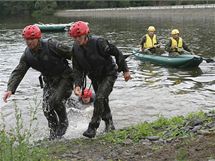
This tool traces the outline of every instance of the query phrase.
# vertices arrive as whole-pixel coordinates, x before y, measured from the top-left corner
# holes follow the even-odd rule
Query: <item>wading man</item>
[[[94,108],[93,115],[90,122],[87,130],[82,134],[85,136],[90,138],[95,137],[97,128],[99,127],[101,119],[105,122],[105,131],[107,132],[115,129],[113,122],[112,117],[111,111],[109,105],[109,96],[113,88],[115,82],[117,78],[117,71],[123,71],[125,81],[128,81],[131,77],[127,65],[123,56],[121,52],[113,45],[103,38],[99,37],[90,36],[89,34],[90,30],[87,24],[82,21],[78,21],[73,24],[70,28],[69,32],[70,36],[74,38],[75,41],[73,47],[73,64],[74,76],[75,80],[74,85],[75,85],[74,92],[77,96],[81,96],[82,91],[85,87],[84,82],[85,77],[87,76],[91,79],[95,94]],[[116,64],[113,60],[111,56],[114,56],[116,60]]]
[[[43,81],[45,82],[43,90],[43,108],[44,114],[48,121],[48,125],[50,129],[50,139],[54,139],[60,137],[64,135],[68,126],[68,122],[66,110],[64,102],[71,96],[73,85],[72,70],[68,64],[67,59],[71,59],[71,48],[51,39],[42,39],[40,29],[35,25],[29,25],[24,28],[22,34],[27,46],[20,60],[18,65],[12,73],[8,82],[8,86],[6,91],[3,97],[4,102],[7,102],[7,100],[13,93],[14,95],[17,88],[27,71],[31,67],[41,73],[40,79],[41,87],[43,86]]]

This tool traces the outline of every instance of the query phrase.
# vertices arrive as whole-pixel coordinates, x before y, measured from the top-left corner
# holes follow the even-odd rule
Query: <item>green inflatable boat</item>
[[[185,68],[198,67],[199,65],[203,60],[203,58],[199,56],[195,55],[184,55],[174,56],[152,55],[148,55],[141,52],[137,50],[133,50],[133,55],[134,55],[136,59],[146,62],[151,62],[151,63],[163,66],[167,66],[181,68]]]
[[[69,23],[67,24],[34,24],[37,25],[39,27],[42,32],[63,32],[67,30],[72,24],[73,23]]]

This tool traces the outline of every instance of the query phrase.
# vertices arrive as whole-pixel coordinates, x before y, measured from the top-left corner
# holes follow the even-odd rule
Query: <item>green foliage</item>
[[[186,126],[195,126],[191,123],[198,121],[206,123],[211,122],[214,120],[208,116],[207,118],[207,114],[201,111],[195,113],[191,113],[184,117],[185,116],[178,116],[170,118],[166,118],[162,116],[160,116],[157,120],[150,123],[146,122],[137,125],[133,127],[118,131],[115,131],[111,133],[109,133],[101,137],[103,140],[114,143],[124,143],[128,139],[132,140],[133,142],[137,142],[149,136],[159,136],[160,138],[167,139],[173,139],[177,137],[183,137],[192,136],[193,134],[192,132],[186,129]],[[211,113],[215,112],[213,111],[209,112]]]
[[[20,108],[19,110],[15,104],[15,110],[16,126],[13,130],[11,128],[9,132],[5,127],[5,121],[3,115],[2,118],[3,124],[1,124],[0,135],[0,160],[5,161],[21,161],[28,160],[28,161],[49,160],[47,156],[47,150],[44,148],[36,147],[30,144],[31,133],[32,125],[34,121],[36,118],[35,116],[37,111],[37,106],[38,108],[39,104],[35,104],[34,108],[30,108],[30,121],[28,129],[24,129],[22,117],[22,112],[21,114]]]
[[[146,122],[144,124],[140,124],[134,127],[131,134],[130,138],[135,142],[137,142],[141,139],[142,139],[147,136],[153,135],[154,134],[154,130],[151,125],[152,124],[150,124]]]
[[[33,17],[40,17],[44,15],[46,16],[48,15],[52,15],[55,11],[55,10],[57,7],[57,2],[55,1],[39,0],[38,0],[35,2],[34,9],[35,9],[32,14]]]
[[[154,128],[152,127],[150,123],[144,122],[146,123],[136,125],[136,126],[126,129],[118,131],[114,131],[111,133],[106,134],[108,135],[102,136],[102,140],[103,139],[109,142],[118,143],[124,143],[127,139],[131,139],[132,141],[137,142],[147,136],[153,135],[155,132]]]
[[[29,1],[1,1],[0,4],[0,9],[1,7],[0,14],[2,16],[10,16],[8,15],[12,16],[19,15],[21,16],[26,15],[30,15],[34,7],[34,3],[33,1],[27,2]]]
[[[86,6],[88,6],[90,8],[107,8],[108,6],[108,2],[98,3],[98,1],[94,0],[90,0],[92,1],[86,2]]]
[[[195,119],[199,119],[203,120],[207,118],[206,114],[202,111],[199,112],[191,113],[186,116],[186,119],[190,120]]]
[[[187,134],[185,130],[183,129],[182,128],[184,124],[185,120],[183,116],[178,116],[168,119],[161,116],[158,120],[152,123],[152,125],[156,130],[157,128],[157,135],[165,139],[169,138],[174,138],[180,136],[186,136]]]
[[[127,130],[118,130],[120,131],[115,131],[111,133],[106,134],[104,137],[100,137],[103,139],[108,142],[117,143],[122,143],[127,139],[129,135],[129,131]]]
[[[213,1],[209,1],[207,0],[203,1],[195,0],[191,1],[179,0],[164,1],[162,0],[156,1],[142,0],[144,1],[124,0],[111,1],[101,0],[86,0],[88,1],[82,0],[78,1],[78,0],[65,1],[49,0],[34,0],[32,1],[1,1],[0,4],[0,9],[1,7],[0,14],[1,16],[5,16],[24,15],[32,15],[35,17],[39,17],[45,15],[52,15],[55,11],[57,9],[78,9],[99,8],[114,8],[127,7],[148,6],[152,6],[173,5],[177,5],[196,4],[204,4],[213,3]]]

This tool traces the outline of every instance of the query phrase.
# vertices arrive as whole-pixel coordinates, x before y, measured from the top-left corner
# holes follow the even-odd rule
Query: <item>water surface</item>
[[[127,60],[133,79],[128,82],[124,82],[121,72],[110,96],[110,104],[116,128],[120,128],[146,121],[150,121],[156,119],[160,114],[169,117],[177,115],[183,115],[193,111],[203,110],[205,111],[214,109],[215,89],[215,64],[204,62],[200,64],[199,68],[189,69],[181,69],[160,67],[149,63],[144,63],[136,60],[131,55]],[[170,32],[173,28],[178,28],[183,38],[195,53],[206,57],[215,58],[214,41],[215,34],[214,23],[214,19],[202,16],[198,17],[181,17],[175,20],[174,16],[148,17],[128,17],[122,18],[55,18],[44,20],[44,22],[55,23],[68,23],[72,21],[81,20],[89,22],[92,34],[103,36],[116,45],[125,53],[128,54],[132,52],[132,48],[137,47],[140,39],[145,33],[148,26],[152,25],[156,26],[158,39],[164,44],[166,43]],[[34,139],[40,139],[48,136],[48,131],[47,122],[43,114],[41,106],[42,89],[40,89],[38,78],[39,72],[30,69],[27,73],[17,90],[16,95],[12,96],[10,101],[6,104],[0,99],[0,106],[8,129],[13,128],[15,124],[14,108],[15,104],[22,111],[25,127],[29,126],[29,113],[31,106],[35,106],[34,98],[38,106],[37,119],[34,124],[36,131]],[[19,20],[18,24],[14,23],[15,20],[7,19],[9,20],[0,20],[0,33],[1,37],[0,42],[0,71],[1,75],[0,80],[0,89],[2,94],[6,89],[6,85],[10,74],[17,64],[25,48],[25,44],[21,36],[21,32],[25,25],[32,23],[36,23],[36,21],[27,19]],[[93,107],[82,107],[78,105],[74,105],[74,101],[70,101],[67,107],[70,126],[65,136],[67,138],[80,137],[82,133],[87,127],[92,114]],[[43,36],[47,38],[52,37],[67,44],[72,45],[72,42],[66,33],[44,33]],[[104,125],[102,123],[99,133],[103,130]],[[78,100],[73,94],[71,100]]]

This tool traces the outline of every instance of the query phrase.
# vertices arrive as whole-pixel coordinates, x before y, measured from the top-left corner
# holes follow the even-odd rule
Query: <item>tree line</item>
[[[117,0],[113,1],[99,0],[82,0],[79,1],[75,0],[68,1],[46,0],[34,0],[32,1],[0,1],[0,15],[3,16],[12,16],[16,15],[21,16],[32,16],[34,17],[40,15],[52,15],[56,10],[61,9],[75,9],[106,8],[116,8],[127,7],[148,6],[154,6],[173,5],[177,5],[198,4],[208,4],[213,3],[213,1],[207,0],[194,0],[190,1],[184,0],[171,0],[167,1],[159,0],[141,0],[143,1],[137,0],[138,1],[132,0]]]

